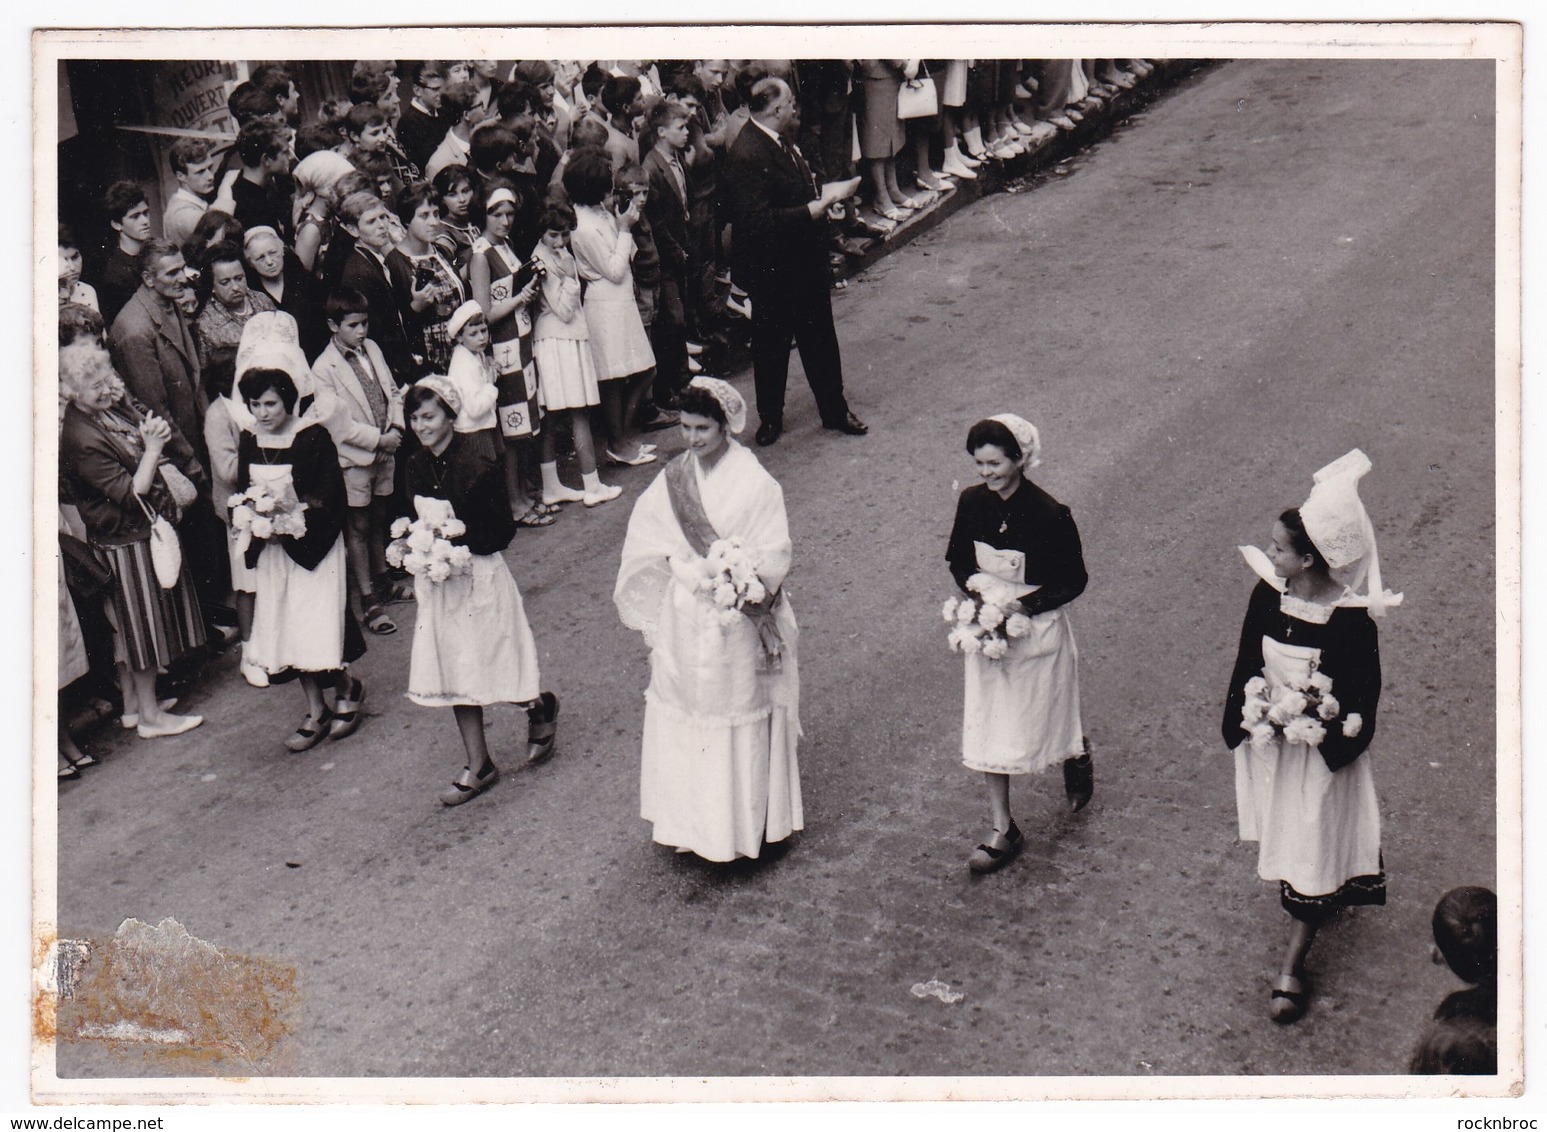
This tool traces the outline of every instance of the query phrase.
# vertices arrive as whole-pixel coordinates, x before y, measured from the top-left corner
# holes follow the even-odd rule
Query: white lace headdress
[[[732,434],[739,434],[746,425],[746,403],[741,394],[727,382],[718,378],[698,376],[691,379],[688,386],[698,388],[710,393],[725,413],[728,431]]]
[[[1014,437],[1022,452],[1021,469],[1028,471],[1040,465],[1040,457],[1041,445],[1038,430],[1028,421],[1018,415],[1006,413],[995,415],[988,418],[1004,425]]]
[[[299,397],[313,396],[316,388],[311,368],[299,343],[298,326],[293,316],[284,311],[264,311],[253,315],[243,327],[235,358],[235,380],[239,380],[251,368],[275,368],[287,373],[295,384]]]
[[[1314,486],[1299,510],[1307,535],[1329,565],[1333,577],[1366,603],[1372,616],[1383,616],[1386,609],[1400,604],[1403,595],[1384,590],[1380,569],[1375,531],[1359,495],[1358,482],[1373,466],[1362,450],[1356,448],[1314,473]]]

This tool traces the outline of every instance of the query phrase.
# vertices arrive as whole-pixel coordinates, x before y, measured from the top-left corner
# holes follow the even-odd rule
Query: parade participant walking
[[[1008,776],[1034,773],[1060,762],[1071,809],[1082,810],[1093,794],[1093,769],[1081,719],[1076,646],[1064,607],[1082,594],[1088,582],[1078,530],[1069,509],[1028,479],[1025,473],[1040,464],[1040,437],[1034,426],[1017,415],[1003,414],[974,423],[965,443],[983,481],[961,492],[946,555],[955,582],[974,602],[951,601],[952,644],[967,653],[962,742],[963,764],[984,774],[993,825],[992,834],[969,856],[969,869],[981,873],[997,870],[1016,856],[1025,838],[1010,814]],[[982,600],[996,612],[963,621],[956,611]],[[972,625],[979,624],[989,635],[975,637]]]
[[[284,744],[292,752],[306,751],[328,737],[342,738],[356,730],[365,689],[360,679],[344,674],[344,665],[364,654],[364,643],[347,606],[344,524],[348,500],[334,443],[322,423],[295,415],[298,394],[295,382],[284,369],[259,365],[244,370],[237,387],[254,420],[254,431],[240,434],[237,483],[243,486],[246,501],[232,503],[232,526],[247,536],[244,552],[248,565],[256,570],[253,633],[244,656],[267,673],[271,682],[297,677],[307,704],[307,716]],[[338,689],[333,707],[324,702],[325,689]]]
[[[1317,472],[1313,489],[1302,507],[1283,512],[1273,527],[1270,549],[1239,548],[1260,580],[1251,596],[1224,711],[1221,735],[1234,753],[1240,839],[1259,842],[1258,876],[1279,883],[1281,904],[1293,920],[1281,972],[1271,986],[1270,1013],[1275,1022],[1293,1022],[1303,1015],[1309,999],[1303,963],[1319,928],[1344,906],[1385,903],[1385,881],[1380,848],[1380,818],[1367,748],[1374,734],[1382,681],[1375,618],[1402,599],[1383,590],[1374,532],[1358,493],[1358,481],[1372,465],[1357,448]]]
[[[764,845],[782,841],[803,827],[797,748],[799,687],[796,619],[782,589],[792,558],[782,490],[747,448],[732,439],[745,425],[745,401],[727,382],[701,377],[692,379],[681,398],[681,426],[689,449],[670,462],[640,498],[630,518],[614,598],[625,626],[641,631],[652,649],[642,739],[641,816],[653,825],[653,840],[716,862],[758,857]]]
[[[458,394],[446,379],[434,375],[420,380],[407,393],[405,412],[422,446],[409,457],[405,480],[419,530],[402,520],[395,526],[404,540],[393,553],[414,575],[417,610],[407,696],[423,706],[452,706],[466,756],[466,765],[439,799],[446,805],[459,805],[479,795],[498,779],[499,770],[490,757],[484,727],[484,707],[507,702],[526,706],[529,723],[527,763],[543,762],[555,752],[558,697],[541,689],[537,653],[519,590],[501,554],[516,532],[498,458],[476,446],[471,435],[456,432],[452,425],[462,408]]]

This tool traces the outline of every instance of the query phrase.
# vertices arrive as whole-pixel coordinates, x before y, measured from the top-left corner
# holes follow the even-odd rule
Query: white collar
[[[779,134],[754,117],[749,116],[748,120],[749,124],[756,126],[783,148],[786,143],[785,139]]]

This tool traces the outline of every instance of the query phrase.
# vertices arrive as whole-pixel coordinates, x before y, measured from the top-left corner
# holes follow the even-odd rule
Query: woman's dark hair
[[[189,260],[207,273],[216,263],[227,262],[234,262],[246,267],[242,249],[239,245],[226,240],[222,240],[201,251],[197,258]]]
[[[445,197],[455,191],[459,184],[466,183],[470,189],[475,187],[473,178],[467,166],[459,163],[453,163],[442,168],[435,176],[432,182],[437,203],[445,216]],[[468,207],[471,209],[471,200]]]
[[[1281,513],[1278,520],[1289,532],[1292,549],[1298,554],[1311,556],[1313,561],[1310,569],[1323,572],[1329,571],[1329,564],[1309,536],[1298,508],[1290,508]]]
[[[195,261],[201,259],[206,246],[212,242],[216,233],[222,233],[221,240],[231,242],[241,246],[245,233],[244,227],[231,215],[220,210],[208,209],[199,218],[183,247],[186,260]]]
[[[725,411],[718,400],[709,391],[699,387],[690,385],[679,394],[678,405],[680,411],[712,419],[725,428],[729,427]]]
[[[451,420],[458,415],[433,388],[427,386],[413,385],[406,390],[404,396],[404,410],[406,415],[410,416],[419,408],[428,402],[434,401]]]
[[[277,394],[289,414],[293,413],[299,397],[295,383],[289,374],[280,369],[259,367],[247,370],[237,382],[237,387],[245,404],[251,402],[271,390]]]
[[[418,209],[427,202],[439,207],[436,191],[433,185],[428,182],[419,181],[403,186],[398,192],[395,199],[395,210],[399,219],[406,226],[413,218]]]
[[[1452,1018],[1432,1025],[1421,1040],[1409,1064],[1409,1073],[1416,1075],[1459,1074],[1464,1075],[1493,1075],[1497,1073],[1497,1028],[1475,1018]]]
[[[201,374],[207,393],[211,400],[231,394],[233,386],[237,348],[233,346],[215,346],[210,351],[207,361],[202,368]]]
[[[72,230],[68,225],[61,223],[58,227],[58,241],[56,246],[62,248],[72,248],[79,252],[81,247]]]
[[[538,231],[542,233],[553,231],[573,232],[576,223],[576,216],[573,208],[563,201],[549,201],[543,208],[538,219]]]
[[[969,430],[966,443],[966,451],[970,456],[986,445],[992,445],[1000,448],[1008,459],[1018,462],[1022,459],[1023,453],[1019,443],[1009,428],[1002,422],[991,419],[984,419],[975,423]]]
[[[482,231],[487,222],[487,203],[490,196],[498,189],[505,189],[515,197],[514,207],[519,215],[522,206],[523,194],[519,186],[507,179],[499,177],[493,177],[480,181],[470,177],[474,191],[468,207],[468,220]]]
[[[1450,968],[1463,981],[1474,984],[1495,982],[1497,969],[1497,898],[1491,890],[1477,886],[1462,886],[1446,892],[1436,904],[1431,918],[1435,942]]]
[[[599,205],[612,190],[613,172],[611,157],[603,149],[587,147],[572,152],[562,177],[562,183],[571,200],[576,204],[594,206]]]

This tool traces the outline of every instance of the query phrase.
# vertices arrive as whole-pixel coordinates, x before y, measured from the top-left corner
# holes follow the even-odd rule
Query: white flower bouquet
[[[417,517],[411,520],[405,517],[396,518],[389,530],[393,540],[386,548],[385,555],[390,566],[407,570],[410,574],[438,584],[453,576],[471,573],[473,553],[465,546],[454,545],[450,540],[466,535],[466,525],[456,517],[449,501],[417,496],[414,501]]]
[[[228,506],[231,510],[231,523],[234,530],[246,534],[249,538],[266,539],[276,537],[303,537],[306,532],[305,512],[308,506],[299,500],[290,486],[286,485],[279,494],[266,485],[255,483],[245,491],[228,497]]]
[[[756,555],[739,537],[715,539],[699,566],[700,574],[695,584],[697,593],[715,607],[720,624],[728,627],[736,622],[747,606],[756,606],[768,600],[768,590],[758,576]]]
[[[1017,587],[985,573],[976,573],[967,580],[968,597],[947,597],[942,607],[942,618],[952,626],[948,633],[948,645],[953,651],[965,654],[980,654],[990,660],[999,660],[1008,653],[1011,641],[1023,638],[1032,630],[1031,618],[1019,607]]]
[[[1277,739],[1317,747],[1325,740],[1327,728],[1342,714],[1342,706],[1332,692],[1333,681],[1311,661],[1304,678],[1273,690],[1263,676],[1253,677],[1245,683],[1242,723],[1253,746],[1262,747]],[[1339,724],[1344,737],[1355,738],[1362,729],[1362,716],[1358,713],[1349,713]]]

